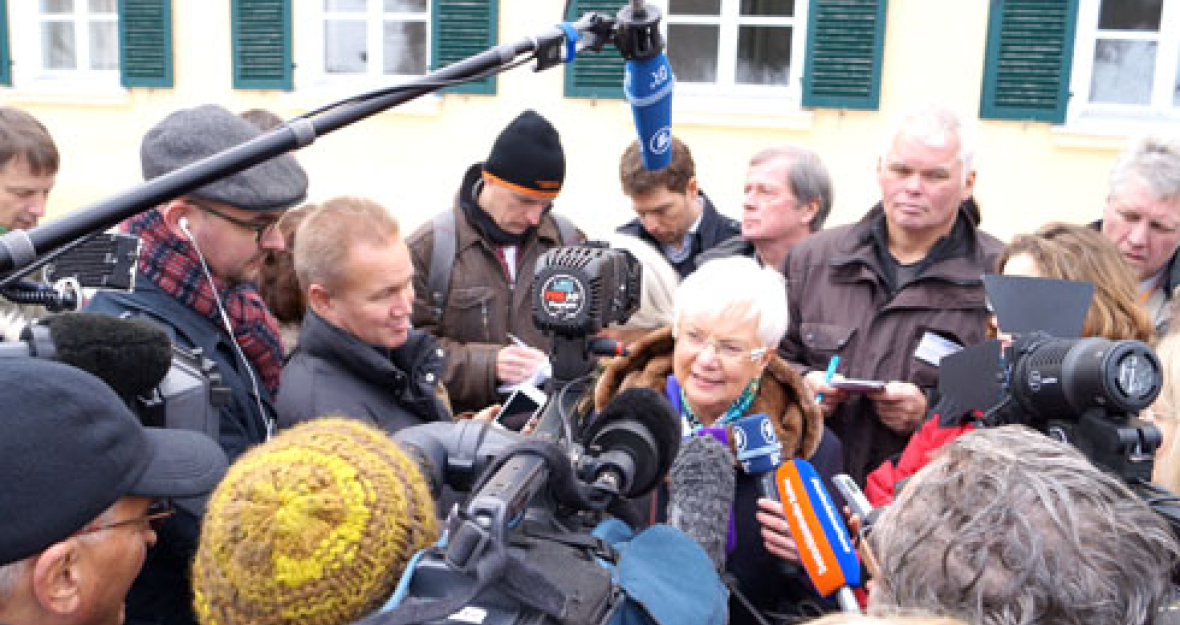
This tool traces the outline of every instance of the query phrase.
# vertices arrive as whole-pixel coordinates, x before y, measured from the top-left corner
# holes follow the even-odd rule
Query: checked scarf
[[[187,307],[209,319],[221,332],[225,332],[214,296],[213,287],[207,279],[192,245],[169,231],[158,211],[152,210],[127,220],[123,226],[127,233],[140,237],[142,248],[138,267],[148,279]],[[227,287],[221,279],[213,278],[234,332],[233,337],[260,376],[263,384],[273,396],[277,391],[281,377],[283,350],[277,321],[269,311],[255,285],[250,282]]]

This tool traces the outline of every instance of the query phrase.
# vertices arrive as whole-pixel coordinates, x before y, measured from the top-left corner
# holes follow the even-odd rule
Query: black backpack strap
[[[455,215],[453,210],[447,210],[435,216],[432,222],[433,233],[432,240],[432,250],[427,278],[429,304],[434,323],[440,323],[446,306],[456,253],[457,239]]]

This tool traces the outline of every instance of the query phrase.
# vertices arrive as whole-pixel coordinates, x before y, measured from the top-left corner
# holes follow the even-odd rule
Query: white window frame
[[[391,16],[412,20],[421,17],[423,13],[385,13],[383,0],[369,0],[365,16],[369,53],[366,72],[350,74],[328,73],[325,67],[325,23],[331,13],[324,8],[324,0],[302,0],[296,7],[294,25],[295,67],[294,83],[296,92],[336,93],[340,95],[354,95],[356,91],[393,86],[403,81],[421,77],[417,74],[383,74],[384,36],[384,21]],[[425,0],[425,55],[428,72],[432,47],[432,1]]]
[[[1122,132],[1126,125],[1136,126],[1164,121],[1180,122],[1180,107],[1173,104],[1174,91],[1180,66],[1180,0],[1164,0],[1159,32],[1123,31],[1118,33],[1120,39],[1154,41],[1157,45],[1156,62],[1150,105],[1137,105],[1090,102],[1095,46],[1099,37],[1098,24],[1102,0],[1079,0],[1070,87],[1071,96],[1067,112],[1067,124],[1075,126],[1104,127],[1114,132]]]
[[[13,87],[19,89],[65,93],[122,91],[119,56],[118,22],[119,18],[117,7],[111,14],[101,14],[97,19],[90,13],[88,0],[74,0],[74,13],[53,18],[41,13],[40,3],[35,0],[8,2],[9,23],[30,25],[22,28],[10,28]],[[42,25],[44,21],[69,21],[75,24],[76,69],[52,69],[44,66],[44,47]],[[115,45],[116,63],[113,69],[90,69],[90,25],[91,21],[108,21],[114,24],[116,31]]]
[[[670,15],[668,11],[669,0],[651,0],[663,12],[662,29],[666,38],[669,24],[719,25],[718,54],[720,60],[716,83],[690,83],[677,77],[677,105],[686,103],[692,108],[708,108],[718,110],[733,110],[736,106],[745,111],[777,114],[801,111],[803,73],[805,62],[809,0],[795,0],[795,15],[791,17],[740,16],[741,0],[722,0],[719,15]],[[749,85],[736,83],[736,66],[739,30],[741,26],[790,26],[792,30],[791,54],[792,60],[786,85]]]

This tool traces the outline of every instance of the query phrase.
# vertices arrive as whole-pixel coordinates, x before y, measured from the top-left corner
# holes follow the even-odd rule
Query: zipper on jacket
[[[485,300],[481,302],[481,317],[484,330],[484,341],[491,341],[489,322],[489,317],[487,301]]]

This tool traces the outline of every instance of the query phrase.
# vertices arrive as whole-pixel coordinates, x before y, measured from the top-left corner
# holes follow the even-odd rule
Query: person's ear
[[[323,318],[328,319],[331,314],[332,306],[332,297],[329,291],[323,285],[316,283],[312,283],[307,290],[307,302],[310,308]]]
[[[192,216],[196,211],[190,204],[181,199],[173,199],[159,209],[161,215],[168,229],[174,236],[191,242]]]
[[[815,199],[807,203],[800,205],[799,208],[801,215],[800,222],[810,226],[817,216],[819,208],[819,199]]]
[[[688,197],[695,199],[699,192],[699,183],[697,177],[694,176],[689,179],[687,183],[685,192]]]
[[[973,169],[967,173],[961,200],[962,198],[963,202],[973,194],[973,189],[976,177],[976,171]]]
[[[82,580],[85,573],[82,569],[82,555],[79,540],[72,538],[52,545],[36,556],[31,565],[31,582],[33,593],[41,609],[53,614],[61,616],[74,614],[82,603]]]

